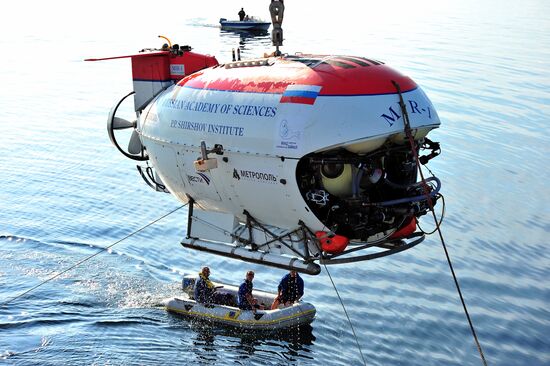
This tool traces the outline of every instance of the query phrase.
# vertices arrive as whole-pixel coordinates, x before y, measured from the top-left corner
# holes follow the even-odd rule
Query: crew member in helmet
[[[289,306],[298,301],[303,296],[304,292],[304,282],[297,272],[292,270],[282,278],[278,286],[278,295],[272,304],[271,309],[274,310],[278,308],[281,304],[285,306]]]
[[[240,21],[243,21],[245,18],[246,14],[243,8],[241,8],[241,9],[238,13]]]

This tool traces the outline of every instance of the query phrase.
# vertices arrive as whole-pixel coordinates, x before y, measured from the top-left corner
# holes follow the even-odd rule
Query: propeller
[[[137,130],[134,129],[130,138],[128,146],[128,152],[131,154],[140,154],[142,150],[142,146],[141,141],[139,138],[139,134],[138,134]]]
[[[126,98],[134,94],[136,92],[131,92],[122,98],[111,110],[108,117],[107,126],[108,134],[111,141],[120,152],[127,157],[134,160],[143,161],[150,159],[145,153],[137,129],[136,131],[137,120],[131,121],[118,117],[116,117],[116,113],[119,107]],[[129,127],[133,129],[128,145],[127,151],[123,150],[117,142],[114,131],[117,130],[129,129]]]
[[[132,122],[129,121],[118,117],[113,117],[113,121],[112,128],[115,130],[131,128],[135,128],[137,124],[137,119]]]

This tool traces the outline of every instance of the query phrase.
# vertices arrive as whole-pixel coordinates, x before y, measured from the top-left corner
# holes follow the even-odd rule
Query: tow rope
[[[396,89],[400,99],[399,104],[401,109],[404,122],[405,133],[411,146],[412,152],[416,161],[417,168],[422,180],[422,187],[427,199],[428,204],[433,216],[437,231],[447,259],[448,264],[452,274],[455,284],[458,293],[466,316],[474,339],[483,364],[485,366],[487,366],[487,362],[484,355],[481,345],[479,341],[472,321],[470,316],[457,279],[441,230],[435,212],[431,198],[429,195],[428,186],[426,183],[422,170],[420,166],[420,161],[411,132],[409,116],[408,115],[399,84],[395,80],[391,80]]]
[[[134,235],[157,222],[186,206],[187,206],[188,202],[153,221],[112,244],[106,247],[102,248],[97,252],[81,260],[75,264],[68,268],[58,273],[47,279],[35,286],[12,298],[2,303],[0,307],[4,306],[19,298],[20,298],[48,282],[77,267],[83,263],[96,256],[106,251],[114,246],[119,243]]]

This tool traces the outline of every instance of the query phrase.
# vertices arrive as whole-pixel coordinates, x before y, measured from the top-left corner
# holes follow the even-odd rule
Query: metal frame
[[[233,247],[243,249],[249,252],[271,253],[261,250],[270,244],[277,242],[283,245],[295,254],[295,258],[289,258],[288,265],[265,260],[263,256],[259,258],[245,257],[234,252],[221,252],[213,248],[208,248],[195,245],[192,240],[205,240],[192,235],[192,226],[193,220],[199,220],[193,214],[193,207],[195,202],[190,196],[186,238],[189,242],[182,241],[182,245],[187,248],[209,252],[215,254],[279,268],[296,270],[303,273],[314,275],[320,273],[320,268],[315,262],[323,265],[353,263],[380,258],[401,252],[411,248],[422,242],[426,238],[423,233],[417,232],[406,238],[390,240],[386,238],[372,243],[362,243],[352,242],[352,247],[338,254],[330,254],[322,251],[320,242],[313,231],[300,221],[297,228],[280,234],[275,233],[257,220],[247,211],[242,211],[246,218],[245,224],[230,233],[210,223],[204,222],[213,228],[230,234],[232,238],[242,245]],[[262,231],[270,238],[261,243],[255,242],[252,233],[254,229]],[[295,242],[296,239],[301,240],[304,248],[303,253],[295,249],[288,241]],[[349,255],[353,253],[373,248],[382,249],[372,253],[361,255]],[[310,264],[307,269],[294,266],[295,261],[301,261],[305,264]],[[310,251],[308,246],[314,244],[320,254],[313,255]],[[245,238],[240,235],[247,230],[249,238]],[[233,245],[229,243],[221,243],[226,245]],[[277,254],[270,255],[278,256]]]

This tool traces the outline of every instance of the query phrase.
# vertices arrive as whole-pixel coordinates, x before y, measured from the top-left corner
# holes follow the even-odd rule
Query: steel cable
[[[400,100],[400,105],[403,117],[405,129],[405,133],[411,146],[411,150],[415,159],[418,171],[419,172],[423,183],[422,187],[432,214],[441,243],[443,247],[450,270],[458,293],[474,339],[483,364],[484,366],[488,365],[479,341],[472,321],[470,316],[456,275],[440,228],[429,192],[423,172],[420,165],[420,161],[411,132],[409,118],[399,84],[394,81],[392,81],[398,93]]]
[[[326,265],[325,263],[324,265],[325,269],[335,290],[336,293],[341,304],[349,323],[360,354],[362,360],[364,365],[366,366],[367,364],[358,341],[358,338],[355,332],[353,325],[345,307],[342,299],[341,298],[334,282]]]

